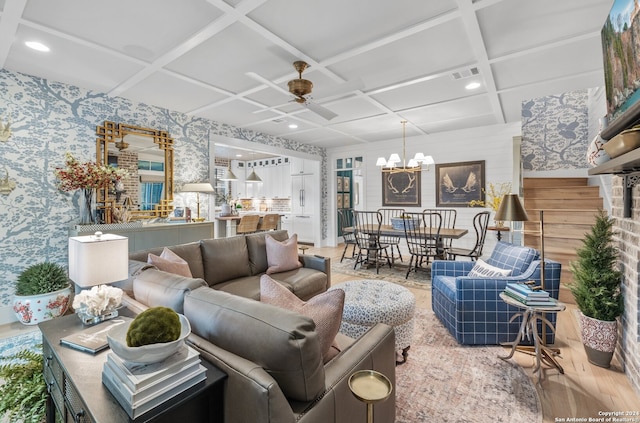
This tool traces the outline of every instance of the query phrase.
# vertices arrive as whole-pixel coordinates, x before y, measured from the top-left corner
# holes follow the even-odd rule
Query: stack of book
[[[185,345],[174,354],[160,362],[148,364],[142,364],[126,362],[112,352],[107,355],[102,374],[102,382],[107,387],[114,397],[132,419],[136,418],[184,391],[198,384],[206,379],[206,368],[200,364],[200,358],[199,353],[189,346]]]
[[[507,283],[504,291],[506,295],[526,305],[533,306],[554,306],[557,304],[555,299],[551,297],[547,291],[538,289],[534,290],[530,285],[523,283]]]

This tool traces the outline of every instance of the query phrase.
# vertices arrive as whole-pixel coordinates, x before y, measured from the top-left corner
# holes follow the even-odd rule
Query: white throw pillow
[[[500,277],[509,276],[512,270],[508,269],[502,269],[488,264],[481,259],[477,259],[476,263],[467,276],[472,277],[479,277],[483,278],[496,277]]]

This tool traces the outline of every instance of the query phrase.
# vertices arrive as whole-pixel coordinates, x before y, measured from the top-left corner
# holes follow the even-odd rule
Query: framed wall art
[[[485,161],[473,161],[469,162],[462,162],[442,164],[436,164],[436,207],[468,207],[470,201],[484,201],[485,196],[484,192],[485,182]]]
[[[391,172],[383,171],[382,174],[383,199],[382,206],[398,206],[421,207],[421,171],[401,171]]]

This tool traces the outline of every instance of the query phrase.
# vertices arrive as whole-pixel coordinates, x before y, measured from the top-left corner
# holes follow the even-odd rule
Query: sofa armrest
[[[185,295],[194,289],[208,286],[203,279],[191,278],[173,274],[155,269],[147,269],[136,276],[133,282],[133,292],[135,300],[143,304],[148,307],[165,306],[174,310],[178,313],[183,314],[184,310],[183,304]]]
[[[302,421],[324,421],[322,417],[329,415],[336,416],[335,422],[355,422],[366,421],[366,410],[350,391],[348,384],[350,376],[358,370],[374,370],[383,374],[391,381],[393,388],[391,396],[383,402],[376,404],[375,413],[376,421],[391,422],[395,420],[395,398],[396,394],[395,373],[395,333],[393,327],[379,322],[325,365],[325,378],[326,390],[322,399],[314,403],[306,404],[303,409],[295,409],[298,404],[294,404],[294,412],[304,414]]]
[[[312,255],[300,254],[298,255],[300,263],[303,263],[303,267],[308,268],[314,269],[322,272],[327,275],[327,288],[331,286],[331,267],[330,258],[317,255]]]

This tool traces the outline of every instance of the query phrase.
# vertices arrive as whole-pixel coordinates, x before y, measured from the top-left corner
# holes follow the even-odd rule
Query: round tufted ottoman
[[[415,305],[415,296],[407,289],[394,283],[378,280],[355,280],[346,282],[330,288],[330,290],[341,289],[345,291],[345,301],[340,332],[353,338],[358,338],[371,327],[380,322],[394,327],[395,333],[395,344],[397,352],[402,350],[402,360],[399,364],[406,361],[413,334]]]

